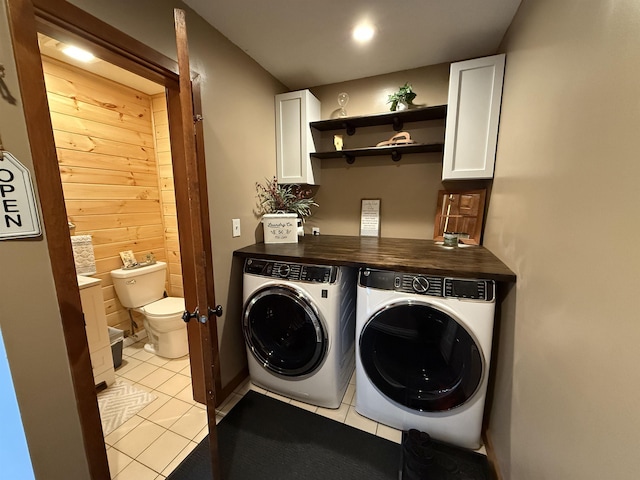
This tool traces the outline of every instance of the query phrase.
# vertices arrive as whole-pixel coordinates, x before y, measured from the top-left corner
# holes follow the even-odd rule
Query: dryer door
[[[464,327],[448,314],[430,305],[411,302],[404,302],[391,305],[375,313],[361,331],[359,342],[360,359],[367,375],[378,390],[392,400],[413,410],[429,412],[441,412],[459,407],[473,397],[482,380],[484,364],[482,352],[477,342]]]
[[[327,334],[317,310],[309,299],[301,292],[285,285],[268,287],[258,291],[249,298],[245,305],[243,320],[243,328],[245,340],[255,358],[268,370],[284,376],[302,376],[312,373],[321,365],[328,347]]]

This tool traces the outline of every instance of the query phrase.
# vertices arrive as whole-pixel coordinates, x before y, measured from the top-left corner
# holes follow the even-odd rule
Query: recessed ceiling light
[[[89,62],[95,58],[94,55],[87,51],[74,46],[67,46],[62,49],[62,52],[70,57],[83,62]]]
[[[372,25],[366,24],[361,24],[363,25],[356,26],[353,31],[353,39],[360,43],[365,43],[371,40],[374,36],[375,30]]]

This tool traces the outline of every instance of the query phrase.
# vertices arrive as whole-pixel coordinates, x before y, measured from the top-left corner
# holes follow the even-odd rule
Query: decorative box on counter
[[[277,213],[275,214],[267,214],[263,215],[262,220],[264,232],[264,241],[266,244],[273,243],[298,243],[297,224],[297,215],[293,213]]]

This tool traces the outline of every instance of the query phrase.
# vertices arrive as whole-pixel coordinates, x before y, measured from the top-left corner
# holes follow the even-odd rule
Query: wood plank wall
[[[165,220],[175,213],[175,199],[161,192],[160,184],[168,182],[160,178],[155,144],[164,149],[168,141],[168,133],[155,137],[151,98],[146,94],[47,57],[43,57],[43,65],[68,219],[76,225],[75,235],[92,234],[97,272],[94,277],[101,279],[108,325],[130,332],[129,312],[118,301],[109,272],[122,266],[119,251],[132,250],[140,262],[147,253],[153,253],[156,259],[179,265],[179,253],[167,253],[177,250],[172,243],[168,248],[165,233]],[[181,279],[176,278],[166,284],[169,295],[182,296]],[[143,328],[142,315],[134,314],[139,330]],[[163,169],[172,162],[169,156],[163,155]],[[169,227],[178,236],[174,218]],[[163,206],[163,198],[170,204]]]
[[[160,184],[161,201],[165,233],[165,240],[167,260],[169,269],[169,287],[172,296],[184,297],[183,290],[182,273],[180,255],[173,172],[170,147],[167,104],[165,94],[151,96],[152,101],[153,117]]]

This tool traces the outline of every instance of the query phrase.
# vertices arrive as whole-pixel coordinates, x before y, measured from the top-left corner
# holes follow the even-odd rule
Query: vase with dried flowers
[[[318,206],[313,197],[310,189],[306,189],[296,184],[279,184],[274,176],[272,180],[267,180],[263,183],[256,183],[256,192],[257,204],[256,213],[262,216],[265,235],[265,243],[276,243],[297,242],[297,234],[303,234],[302,224],[307,216],[311,215],[311,207]],[[291,227],[295,226],[292,234]]]
[[[299,217],[303,219],[311,214],[311,207],[318,206],[311,194],[311,190],[302,188],[301,186],[296,184],[286,185],[279,184],[274,176],[272,180],[266,180],[264,184],[256,183],[256,189],[258,202],[257,207],[258,214],[272,214],[280,212],[287,213],[294,213]]]

